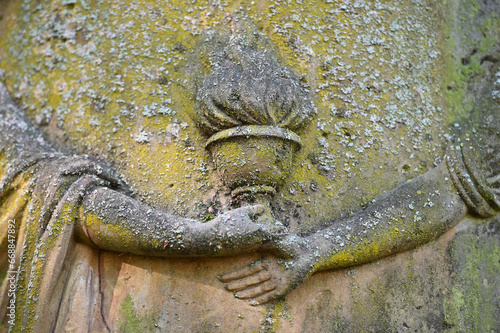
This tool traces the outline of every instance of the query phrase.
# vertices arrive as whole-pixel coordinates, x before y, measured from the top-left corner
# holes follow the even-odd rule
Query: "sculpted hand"
[[[266,257],[249,265],[232,272],[223,275],[219,277],[220,281],[224,283],[227,290],[234,292],[234,296],[243,300],[248,300],[251,305],[259,305],[283,296],[300,284],[304,280],[307,275],[308,271],[300,266],[301,262],[297,259],[284,261],[275,257]]]
[[[247,251],[265,247],[267,243],[280,238],[283,234],[278,234],[269,229],[265,223],[259,223],[265,211],[264,205],[254,205],[235,209],[221,214],[214,219],[204,224],[210,231],[213,237],[227,250],[232,250],[230,254],[240,253]]]
[[[258,261],[229,273],[227,273],[219,277],[220,281],[224,283],[227,290],[234,292],[235,297],[246,300],[249,300],[251,305],[259,305],[274,299],[280,298],[299,285],[308,275],[311,271],[311,266],[312,262],[300,245],[304,239],[295,235],[288,235],[277,241],[271,243],[272,249],[287,259],[280,258],[269,255]]]

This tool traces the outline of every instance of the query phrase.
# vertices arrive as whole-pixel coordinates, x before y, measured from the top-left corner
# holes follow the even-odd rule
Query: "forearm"
[[[169,214],[151,207],[130,197],[105,187],[99,187],[87,194],[83,200],[77,233],[78,238],[89,243],[94,246],[106,250],[153,256],[221,256],[232,255],[251,250],[253,245],[246,246],[239,243],[239,237],[245,232],[231,229],[231,220],[227,220],[227,229],[217,224],[217,228],[211,223],[201,223],[197,221]],[[258,244],[258,239],[253,243]]]
[[[456,190],[451,179],[444,161],[437,167],[405,184],[401,185],[385,194],[371,206],[360,212],[356,216],[335,223],[330,227],[314,234],[302,241],[303,253],[313,253],[304,263],[309,266],[310,274],[320,270],[341,268],[368,262],[396,253],[408,250],[430,241],[442,234],[459,222],[467,212],[467,207]]]

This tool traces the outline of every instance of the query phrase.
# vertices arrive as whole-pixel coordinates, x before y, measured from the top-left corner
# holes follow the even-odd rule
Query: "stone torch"
[[[225,185],[229,187],[233,196],[240,205],[260,203],[266,207],[266,214],[259,221],[273,221],[270,203],[272,197],[291,171],[294,155],[302,146],[301,138],[295,132],[305,127],[317,112],[307,90],[296,75],[283,66],[266,52],[262,52],[246,46],[238,45],[231,45],[226,48],[223,56],[213,70],[204,80],[197,92],[197,105],[195,119],[204,132],[210,135],[205,147],[211,154],[215,165]]]

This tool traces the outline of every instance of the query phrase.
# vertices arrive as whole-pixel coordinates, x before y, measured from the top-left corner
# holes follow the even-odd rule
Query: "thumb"
[[[244,207],[240,208],[241,212],[246,214],[251,218],[256,218],[263,214],[265,212],[265,208],[264,205],[260,204],[256,204],[258,205]]]

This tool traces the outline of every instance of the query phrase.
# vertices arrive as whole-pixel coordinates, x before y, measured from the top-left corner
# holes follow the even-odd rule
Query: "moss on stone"
[[[498,229],[499,219],[492,221],[488,224],[467,230],[459,233],[450,245],[450,251],[454,265],[453,270],[455,274],[451,293],[444,301],[443,307],[447,322],[455,332],[488,332],[496,330],[500,325],[498,314],[500,307],[500,241],[488,234],[488,230]]]
[[[156,320],[157,320],[155,315],[142,315],[138,314],[135,308],[134,302],[130,294],[128,294],[123,300],[120,305],[120,314],[122,315],[119,326],[120,328],[120,332],[127,333],[157,332]]]
[[[367,2],[365,6],[314,1],[305,6],[290,7],[278,2],[269,3],[236,1],[214,7],[179,2],[162,4],[144,0],[140,6],[131,1],[96,2],[66,6],[58,2],[41,4],[36,9],[29,4],[12,6],[6,22],[10,29],[1,39],[3,53],[0,66],[5,72],[7,86],[27,107],[26,114],[56,141],[76,152],[82,152],[113,161],[116,168],[145,202],[180,215],[201,219],[207,206],[218,200],[225,210],[232,204],[227,189],[213,171],[209,155],[204,148],[205,139],[190,118],[194,105],[195,84],[212,70],[215,57],[223,51],[224,45],[211,40],[205,49],[201,46],[210,34],[219,34],[228,39],[230,31],[253,47],[272,50],[283,64],[301,76],[310,89],[318,109],[318,121],[301,133],[305,145],[297,156],[292,173],[275,198],[276,213],[281,220],[288,219],[293,231],[308,232],[349,211],[358,209],[389,188],[428,169],[427,161],[437,159],[442,153],[439,143],[440,119],[448,114],[441,102],[435,82],[441,81],[439,34],[436,28],[440,4],[416,5],[409,1],[393,4]],[[405,170],[398,167],[399,160],[410,166]],[[316,153],[317,161],[311,162],[306,156]],[[145,22],[139,22],[136,17],[149,17]],[[415,45],[410,48],[406,44],[410,39]],[[289,210],[296,211],[298,216],[287,214]],[[396,168],[383,162],[393,161]]]

